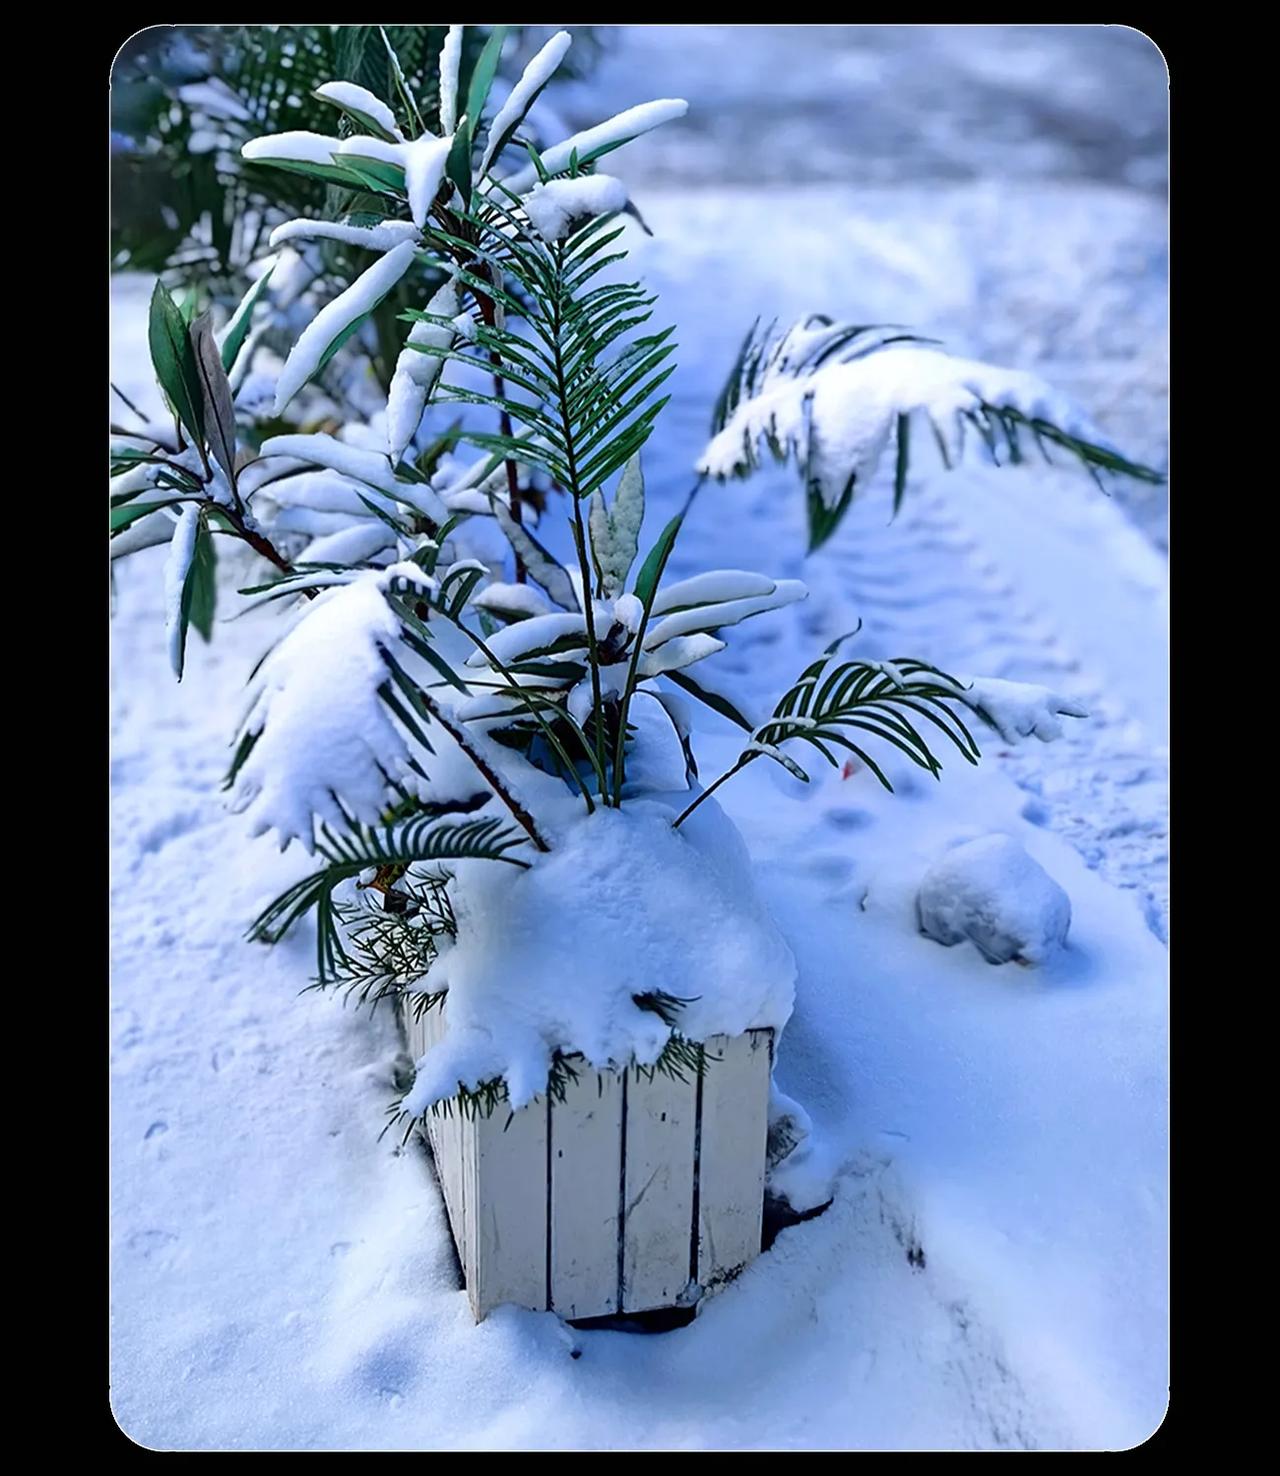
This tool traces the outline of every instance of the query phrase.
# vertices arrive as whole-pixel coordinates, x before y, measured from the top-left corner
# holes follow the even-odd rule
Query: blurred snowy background
[[[620,100],[657,95],[689,97],[691,111],[678,127],[657,130],[628,149],[625,174],[636,198],[676,196],[701,245],[702,289],[716,302],[728,355],[757,312],[767,319],[797,300],[851,322],[901,318],[946,339],[953,349],[1040,371],[1095,410],[1120,444],[1151,465],[1163,465],[1166,451],[1168,78],[1162,55],[1143,34],[1122,26],[667,26],[597,27],[603,55],[589,79],[557,89],[553,105],[577,128]],[[1131,483],[1115,492],[1156,545],[1167,546],[1166,490]]]

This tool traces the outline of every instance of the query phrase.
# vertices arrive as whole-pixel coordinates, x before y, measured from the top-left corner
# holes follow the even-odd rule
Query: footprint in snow
[[[175,1233],[156,1229],[134,1232],[127,1241],[129,1250],[147,1260],[154,1260],[178,1242],[179,1237]]]

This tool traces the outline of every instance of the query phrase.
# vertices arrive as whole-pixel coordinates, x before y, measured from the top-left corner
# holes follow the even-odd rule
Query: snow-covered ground
[[[247,840],[217,791],[248,670],[267,638],[255,617],[218,627],[211,647],[192,639],[183,686],[172,683],[162,637],[160,550],[118,565],[113,642],[112,1107],[113,1409],[135,1441],[164,1448],[1116,1448],[1140,1443],[1160,1422],[1167,1397],[1165,803],[1167,635],[1160,510],[1135,520],[1077,476],[967,470],[927,481],[890,526],[888,488],[871,488],[830,546],[804,562],[801,500],[789,470],[700,492],[668,577],[713,564],[806,578],[810,600],[741,630],[739,681],[762,697],[777,693],[824,644],[862,619],[858,655],[918,655],[950,669],[1046,683],[1090,709],[1061,744],[1009,747],[985,734],[980,769],[949,762],[940,785],[914,772],[889,796],[866,775],[818,771],[808,790],[759,763],[721,793],[755,855],[760,885],[799,962],[798,1004],[779,1053],[778,1085],[808,1109],[838,1185],[830,1211],[789,1231],[687,1329],[658,1336],[572,1331],[551,1315],[504,1309],[472,1327],[426,1157],[378,1140],[399,1044],[389,1016],[356,1014],[304,988],[313,958],[305,935],[269,951],[241,938],[247,921],[307,863]],[[646,455],[650,539],[689,488],[715,389],[751,319],[822,309],[844,319],[911,322],[965,351],[1037,369],[1080,397],[1122,446],[1158,458],[1164,445],[1164,206],[1147,175],[1017,167],[1002,181],[990,156],[981,177],[912,185],[667,180],[652,167],[633,191],[655,235],[633,245],[681,342],[673,400]],[[946,950],[917,932],[915,890],[955,840],[998,831],[1017,839],[1069,895],[1070,946],[1045,967],[991,966],[968,944]],[[148,394],[143,324],[148,281],[118,279],[113,373],[130,396]],[[1028,51],[962,39],[978,62],[1036,92]],[[615,75],[617,106],[678,89],[679,77]],[[701,753],[708,774],[738,751],[732,732],[707,729]]]

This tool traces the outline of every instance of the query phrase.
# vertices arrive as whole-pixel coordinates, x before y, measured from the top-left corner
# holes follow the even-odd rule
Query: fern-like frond
[[[720,479],[748,476],[762,464],[762,447],[779,463],[795,456],[808,496],[810,551],[821,545],[838,527],[857,489],[870,481],[891,441],[895,445],[894,511],[900,507],[910,475],[914,425],[919,421],[935,441],[945,467],[959,462],[966,426],[976,433],[993,462],[1020,462],[1033,444],[1047,462],[1051,445],[1074,459],[1101,483],[1103,473],[1162,483],[1162,473],[1132,461],[1108,443],[1078,405],[1037,376],[947,354],[936,343],[892,325],[846,325],[812,314],[785,332],[755,327],[747,335],[719,397],[712,418],[712,435],[698,463],[699,472]]]
[[[754,732],[746,753],[762,753],[779,761],[803,779],[808,776],[780,750],[789,739],[807,743],[833,765],[840,763],[832,747],[852,753],[891,791],[893,786],[875,759],[849,734],[862,734],[890,745],[936,778],[942,767],[921,730],[925,726],[941,733],[969,763],[976,763],[980,755],[973,738],[955,710],[958,686],[954,679],[923,662],[905,658],[890,662],[838,662],[827,655],[809,666],[778,703],[772,716]]]
[[[529,864],[509,853],[527,842],[527,836],[495,817],[452,823],[428,815],[379,828],[353,823],[342,832],[321,824],[316,849],[326,864],[288,889],[265,908],[248,931],[251,938],[273,944],[281,939],[306,915],[315,910],[317,927],[317,979],[325,985],[334,979],[340,966],[350,960],[334,898],[336,888],[367,870],[393,865],[479,859],[506,862],[523,868]]]

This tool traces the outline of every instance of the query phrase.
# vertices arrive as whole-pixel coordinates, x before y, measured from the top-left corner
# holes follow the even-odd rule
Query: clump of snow
[[[921,931],[946,946],[970,940],[991,963],[1019,962],[1042,965],[1065,945],[1071,918],[1070,898],[1016,839],[995,833],[959,844],[932,865],[922,881],[917,901]]]
[[[492,164],[503,137],[520,119],[552,76],[571,45],[572,38],[568,32],[563,30],[556,33],[529,62],[518,81],[492,121],[480,167],[480,175],[484,175]],[[442,88],[442,128],[444,110]]]
[[[1090,715],[1084,707],[1044,686],[981,676],[971,681],[961,695],[964,702],[995,728],[1006,742],[1015,743],[1022,737],[1035,736],[1045,743],[1059,739],[1064,735],[1060,714],[1082,719]]]
[[[872,478],[900,417],[921,416],[936,435],[950,466],[959,463],[964,449],[965,412],[977,413],[984,403],[1014,410],[1029,418],[1046,420],[1072,435],[1106,447],[1107,443],[1078,405],[1037,376],[951,355],[930,348],[895,345],[847,362],[830,362],[811,374],[795,374],[785,356],[755,395],[739,404],[721,431],[707,444],[696,465],[699,473],[721,479],[746,475],[755,464],[754,447],[764,437],[807,460],[808,472],[828,508],[836,506],[852,477],[861,486]]]
[[[185,582],[193,558],[199,526],[200,510],[198,503],[191,502],[183,511],[173,534],[164,570],[165,626],[171,666],[177,676],[181,678],[183,663],[183,646],[184,634],[181,617],[181,608]]]
[[[345,139],[332,141],[335,154],[373,160],[401,168],[405,168],[405,152],[411,145],[394,143],[369,135],[353,135]]]
[[[577,133],[542,152],[541,159],[546,172],[553,175],[569,167],[574,152],[584,163],[589,155],[605,148],[625,143],[667,122],[684,115],[688,109],[687,101],[680,99],[660,99],[632,107],[592,127]],[[521,194],[538,179],[536,166],[530,165],[504,180],[505,188]]]
[[[250,161],[265,161],[280,160],[315,164],[334,167],[333,155],[338,145],[338,139],[303,130],[296,130],[277,134],[266,135],[247,141],[241,148],[242,157]]]
[[[365,563],[395,546],[395,536],[387,525],[376,519],[368,518],[314,539],[296,558],[295,563],[333,563],[349,565]]]
[[[387,104],[363,87],[348,81],[332,81],[323,84],[315,89],[314,96],[334,103],[355,116],[362,115],[378,125],[397,140],[403,139],[394,114]]]
[[[301,459],[337,472],[343,476],[367,485],[439,523],[444,522],[447,516],[440,499],[429,484],[402,481],[396,477],[386,456],[369,450],[344,443],[325,433],[296,433],[267,438],[259,449],[261,457],[281,456]]]
[[[834,1161],[831,1145],[814,1134],[812,1121],[805,1109],[771,1082],[766,1158],[767,1164],[766,1184],[770,1194],[788,1204],[793,1211],[803,1214],[830,1203],[834,1195],[837,1165]]]
[[[593,174],[571,179],[552,180],[536,187],[523,199],[523,205],[530,222],[544,239],[551,242],[562,240],[587,221],[597,216],[622,210],[627,204],[627,193],[621,181],[606,174]]]
[[[386,416],[388,452],[394,460],[402,456],[417,432],[427,401],[443,367],[443,360],[434,354],[424,353],[414,344],[446,351],[453,343],[453,329],[441,324],[424,320],[413,323],[406,346],[399,354],[389,391]],[[453,318],[458,314],[460,304],[456,284],[451,280],[443,284],[428,302],[426,311],[438,317]]]
[[[399,645],[400,623],[383,596],[387,573],[373,570],[318,596],[264,662],[253,683],[250,709],[240,733],[260,735],[238,776],[231,809],[247,813],[254,836],[276,829],[284,846],[294,837],[313,849],[313,815],[339,828],[345,823],[335,795],[363,823],[375,823],[393,795],[389,778],[412,784],[415,776],[406,768],[407,746],[377,691],[388,679],[382,651]]]
[[[302,387],[319,369],[326,351],[341,334],[374,309],[413,264],[416,248],[412,241],[405,241],[388,252],[320,311],[302,332],[290,353],[278,379],[274,413],[279,415]]]
[[[442,134],[453,134],[457,125],[458,84],[461,56],[463,29],[462,25],[450,25],[439,56],[439,121]]]
[[[426,135],[402,147],[400,161],[404,166],[411,214],[414,224],[420,228],[425,225],[427,215],[442,181],[453,139],[452,134],[439,139]]]
[[[493,581],[486,585],[472,600],[472,605],[510,620],[519,620],[551,614],[551,606],[545,597],[531,585]]]
[[[294,239],[324,239],[338,241],[372,251],[387,252],[408,241],[416,242],[420,240],[419,228],[409,221],[385,220],[369,226],[359,226],[348,223],[305,218],[286,221],[271,232],[270,245],[277,246]]]
[[[662,799],[649,798],[567,821],[551,835],[552,850],[526,871],[485,862],[460,862],[449,891],[458,927],[456,946],[427,975],[427,988],[448,988],[449,1031],[418,1063],[418,1076],[404,1106],[413,1113],[494,1076],[504,1077],[514,1109],[544,1090],[554,1051],[579,1052],[597,1069],[655,1062],[671,1032],[658,1015],[634,1004],[633,996],[657,990],[688,1000],[678,1019],[679,1033],[694,1040],[761,1027],[781,1029],[792,1012],[795,960],[756,892],[746,848],[731,821],[709,800],[677,831],[670,824],[678,810]]]

